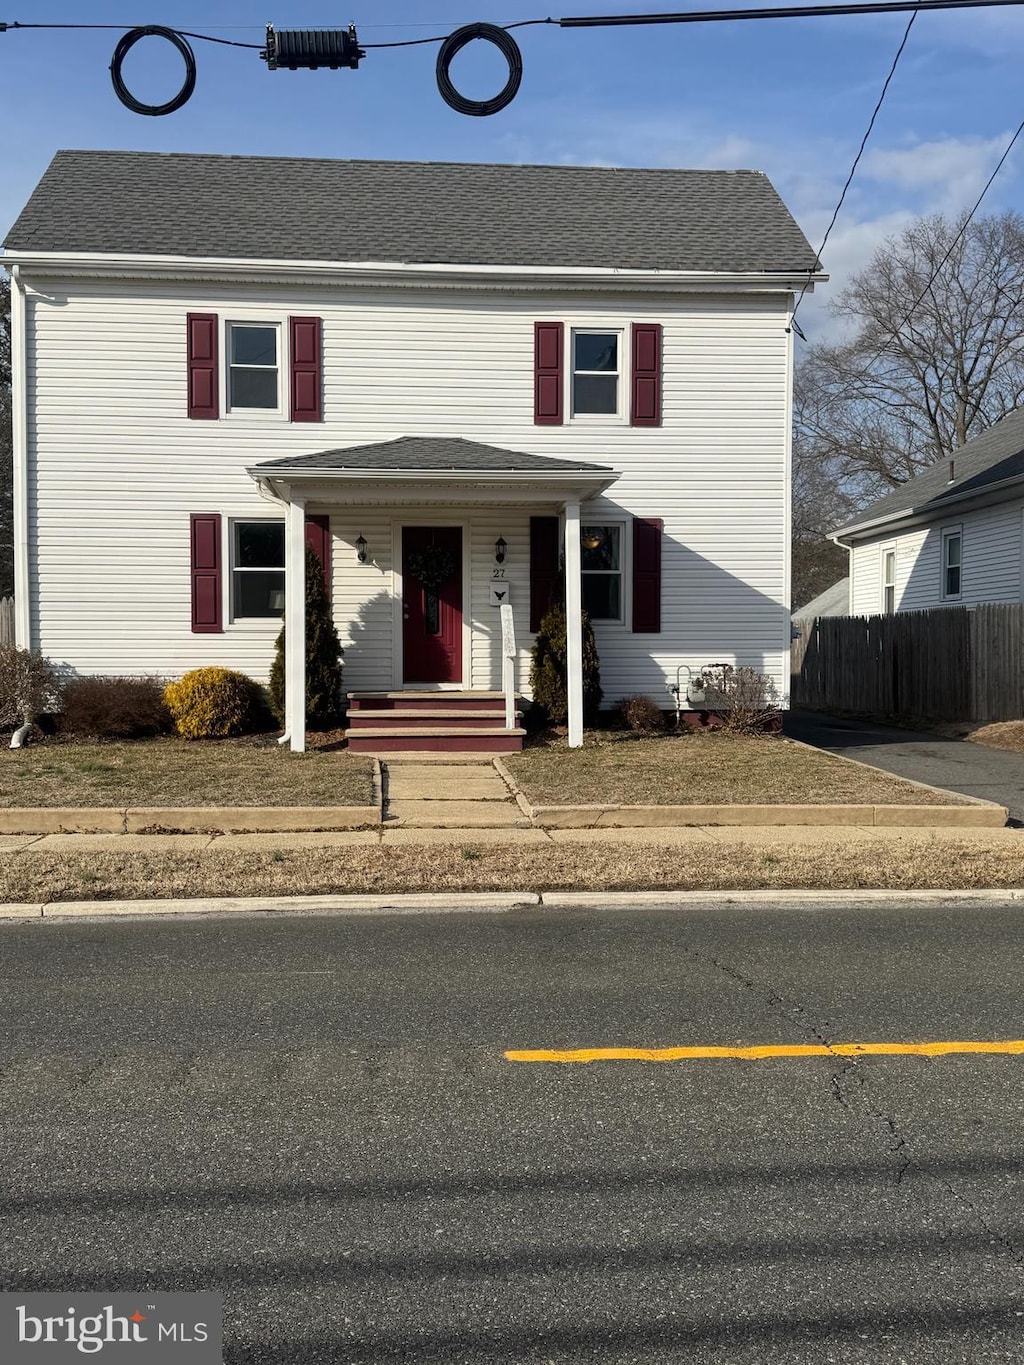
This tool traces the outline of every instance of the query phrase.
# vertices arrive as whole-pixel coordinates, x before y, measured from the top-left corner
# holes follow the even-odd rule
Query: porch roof
[[[393,440],[278,459],[247,467],[251,477],[282,497],[293,486],[307,493],[341,483],[351,486],[375,487],[380,493],[396,491],[403,484],[413,484],[417,496],[431,488],[450,496],[457,490],[476,490],[474,500],[502,489],[532,501],[569,496],[582,499],[604,492],[620,475],[611,467],[576,460],[556,458],[500,448],[458,437],[401,437]]]

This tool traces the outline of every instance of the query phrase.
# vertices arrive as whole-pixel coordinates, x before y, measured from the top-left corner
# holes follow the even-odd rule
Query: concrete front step
[[[518,728],[511,731],[495,727],[460,728],[456,727],[440,727],[420,729],[403,726],[348,730],[347,742],[350,752],[386,755],[390,752],[482,752],[491,754],[517,752],[522,749],[525,730]]]
[[[387,713],[394,711],[406,712],[414,710],[449,710],[485,712],[492,712],[500,707],[503,715],[504,693],[488,691],[447,691],[354,692],[347,695],[350,713],[361,712]],[[517,706],[522,698],[516,697]]]
[[[505,710],[453,709],[387,710],[386,711],[350,711],[348,721],[350,731],[363,731],[368,728],[391,729],[395,728],[420,729],[504,728]],[[516,721],[522,720],[517,713]]]

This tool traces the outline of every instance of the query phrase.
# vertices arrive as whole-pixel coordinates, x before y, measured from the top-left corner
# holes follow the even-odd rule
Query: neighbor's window
[[[572,335],[572,415],[617,415],[619,411],[620,333],[604,331],[574,331]]]
[[[895,610],[896,556],[896,549],[888,549],[883,552],[883,609],[886,614],[892,614]]]
[[[233,527],[232,568],[232,619],[279,617],[283,616],[285,583],[284,562],[284,521],[263,520],[250,522],[234,522]]]
[[[279,380],[278,365],[279,333],[276,325],[244,324],[228,324],[228,408],[233,409],[277,409],[279,405]]]
[[[623,529],[620,524],[581,526],[581,539],[582,605],[593,621],[619,621],[623,619],[622,548]]]
[[[942,547],[943,598],[959,598],[961,594],[962,540],[962,531],[958,529],[943,532]]]

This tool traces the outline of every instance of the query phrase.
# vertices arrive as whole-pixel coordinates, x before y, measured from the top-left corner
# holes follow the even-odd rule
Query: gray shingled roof
[[[953,452],[954,480],[950,481],[950,458],[945,457],[862,511],[859,515],[833,534],[842,535],[880,519],[902,513],[926,514],[933,504],[937,515],[941,515],[946,506],[969,497],[1005,480],[1024,477],[1024,407],[1009,414],[980,435]]]
[[[5,239],[11,250],[361,262],[482,264],[758,272],[805,272],[816,268],[815,254],[767,178],[761,172],[324,160],[128,152],[60,151]]]
[[[252,469],[267,473],[308,470],[382,472],[405,471],[421,472],[518,473],[590,473],[614,475],[615,471],[609,467],[583,462],[545,457],[502,449],[460,438],[405,436],[394,440],[285,458],[258,464]]]

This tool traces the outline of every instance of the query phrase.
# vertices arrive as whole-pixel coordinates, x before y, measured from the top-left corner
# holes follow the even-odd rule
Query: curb
[[[363,829],[382,825],[379,771],[374,780],[375,805],[339,807],[138,807],[125,809],[72,807],[11,808],[0,810],[0,834],[100,833],[193,832],[207,833],[280,832]]]
[[[937,906],[1024,902],[1024,888],[1004,890],[908,890],[808,891],[804,890],[637,892],[505,892],[489,893],[361,895],[58,902],[0,905],[0,923],[89,918],[151,918],[155,916],[236,916],[259,917],[307,914],[349,916],[478,913],[501,914],[524,909],[565,910],[588,909],[611,911],[651,908],[689,910],[719,906],[806,905],[808,909],[871,905],[930,905]]]
[[[955,828],[1004,828],[1009,810],[994,803],[976,801],[969,805],[946,806],[878,805],[642,805],[526,806],[533,824],[548,829],[713,826],[721,827],[796,826]]]

